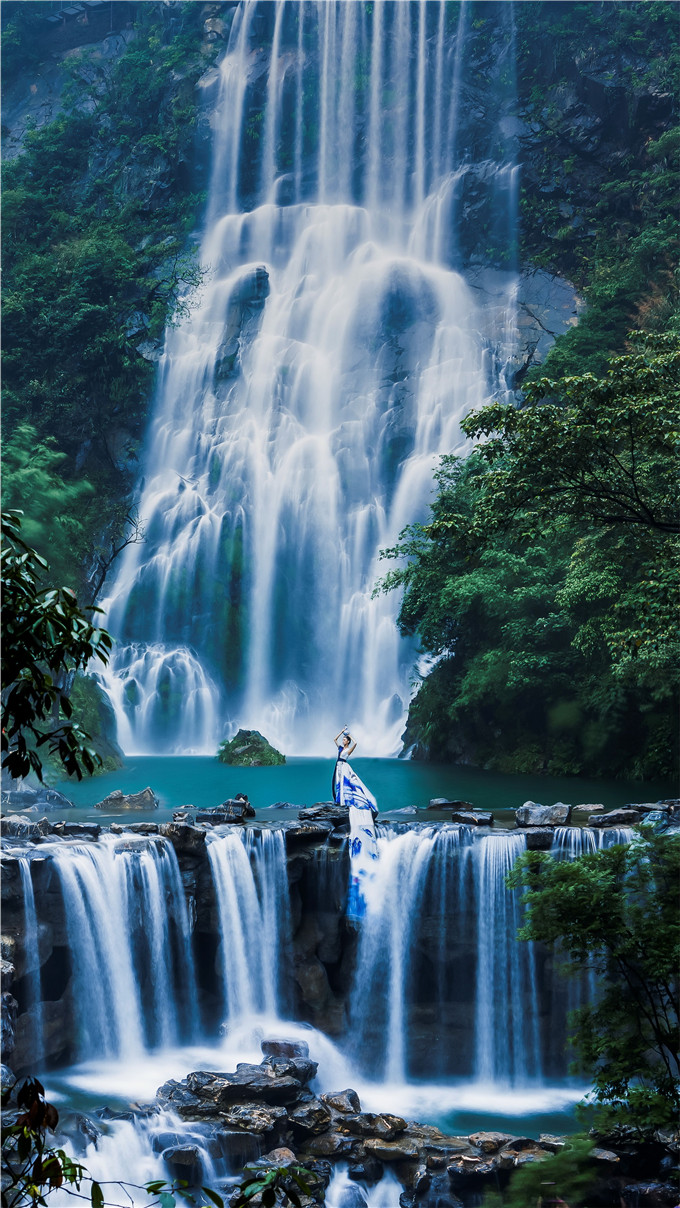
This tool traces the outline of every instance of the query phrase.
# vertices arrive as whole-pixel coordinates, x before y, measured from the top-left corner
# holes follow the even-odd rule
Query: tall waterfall
[[[458,421],[504,384],[503,369],[513,343],[513,265],[518,183],[507,111],[512,95],[512,4],[498,6],[498,33],[490,49],[474,121],[460,101],[466,75],[467,3],[454,7],[441,0],[276,0],[273,4],[242,0],[235,13],[215,99],[206,86],[206,103],[214,105],[212,172],[200,260],[208,274],[194,313],[166,336],[138,501],[148,540],[128,548],[104,604],[117,645],[105,682],[117,713],[120,742],[128,752],[214,751],[218,739],[239,725],[259,728],[288,753],[316,754],[345,717],[373,755],[392,755],[399,749],[415,652],[395,628],[396,598],[371,596],[380,572],[379,551],[426,511],[437,455],[464,449]],[[503,303],[486,310],[463,276],[475,223],[494,264],[505,267]]]
[[[18,864],[22,888],[24,941],[23,962],[24,977],[27,987],[27,1010],[31,1020],[31,1031],[30,1042],[31,1050],[35,1055],[36,1069],[41,1067],[43,1056],[43,1025],[41,1007],[41,987],[38,918],[29,860],[19,855]]]

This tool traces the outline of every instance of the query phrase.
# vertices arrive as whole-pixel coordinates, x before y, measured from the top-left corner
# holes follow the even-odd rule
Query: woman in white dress
[[[350,888],[347,911],[347,918],[362,919],[366,909],[365,894],[367,883],[374,871],[374,863],[378,857],[378,852],[374,821],[377,810],[377,801],[347,761],[357,747],[346,727],[336,737],[334,741],[337,748],[337,756],[333,777],[333,794],[335,802],[348,807],[350,828],[349,850],[350,858]]]

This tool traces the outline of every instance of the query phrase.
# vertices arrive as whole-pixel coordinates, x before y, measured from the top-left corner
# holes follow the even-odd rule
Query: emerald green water
[[[237,793],[246,793],[262,821],[294,817],[293,811],[270,808],[275,803],[286,802],[303,807],[330,800],[333,759],[291,758],[281,767],[236,768],[221,764],[214,758],[202,756],[136,756],[128,758],[123,769],[80,782],[62,781],[56,785],[78,808],[78,817],[89,816],[92,807],[117,788],[128,794],[150,786],[159,797],[160,809],[147,816],[160,819],[181,806],[213,807]],[[499,822],[511,821],[513,812],[528,799],[548,805],[560,800],[569,804],[596,803],[610,809],[634,802],[654,801],[677,793],[671,782],[596,781],[575,777],[511,776],[463,767],[394,759],[357,759],[353,761],[357,771],[376,795],[381,813],[393,815],[394,811],[413,806],[424,812],[419,820],[438,817],[438,813],[426,809],[431,798],[442,797],[469,802],[477,808],[494,811]],[[103,811],[94,811],[91,816],[103,821]],[[140,820],[147,815],[135,811],[135,818]],[[418,816],[405,814],[404,821]]]

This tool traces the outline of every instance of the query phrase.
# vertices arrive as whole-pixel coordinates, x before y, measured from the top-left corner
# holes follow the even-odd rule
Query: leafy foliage
[[[36,524],[57,537],[66,515],[75,538],[71,568],[82,588],[85,553],[102,540],[107,526],[117,543],[125,519],[120,504],[129,491],[152,384],[153,367],[138,350],[161,334],[167,321],[190,307],[190,293],[202,278],[186,241],[203,196],[191,189],[190,165],[196,104],[195,81],[207,66],[199,6],[186,5],[169,17],[156,5],[139,5],[134,36],[120,57],[110,62],[87,49],[68,57],[71,80],[64,97],[65,108],[53,122],[25,133],[22,154],[4,163],[4,334],[3,345],[5,433],[10,494],[7,506],[23,506],[28,526]],[[37,494],[29,490],[36,469],[36,447],[49,462],[50,491],[65,500],[84,476],[78,508],[57,510],[53,526]],[[18,68],[31,62],[30,18],[21,4],[4,32],[14,41]]]
[[[90,1200],[91,1208],[104,1208],[107,1203],[114,1208],[123,1208],[104,1195],[104,1185],[92,1179],[83,1165],[75,1161],[62,1149],[50,1148],[47,1144],[47,1133],[56,1131],[59,1119],[58,1110],[45,1099],[44,1087],[37,1079],[27,1078],[19,1086],[3,1092],[2,1107],[6,1110],[14,1097],[19,1111],[11,1124],[3,1129],[2,1152],[2,1208],[48,1208],[50,1194],[59,1189],[78,1199]],[[147,1208],[176,1208],[178,1198],[197,1208],[197,1196],[188,1191],[186,1183],[181,1180],[171,1184],[164,1180],[151,1181],[140,1187],[119,1179],[111,1185],[123,1191],[127,1205],[133,1203],[131,1191],[145,1191],[150,1198]],[[199,1205],[208,1203],[215,1208],[224,1208],[223,1198],[211,1188],[201,1187],[201,1191],[206,1198],[199,1197]],[[88,1183],[90,1194],[83,1194]]]
[[[434,757],[465,759],[501,770],[646,776],[672,774],[675,766],[678,641],[675,613],[677,605],[678,518],[673,451],[678,437],[677,398],[680,341],[675,337],[652,337],[625,358],[617,358],[604,381],[590,375],[532,386],[531,405],[520,410],[494,403],[467,417],[463,426],[478,442],[467,461],[443,457],[429,523],[406,529],[399,544],[383,555],[403,561],[382,580],[382,589],[405,588],[399,620],[403,633],[418,633],[424,650],[438,659],[411,706],[407,741],[422,743]]]
[[[599,989],[594,1002],[572,1013],[573,1039],[580,1068],[592,1080],[600,1127],[610,1129],[617,1124],[632,1124],[642,1133],[676,1123],[680,1104],[680,1060],[677,1043],[679,1011],[680,923],[677,912],[677,888],[680,871],[680,835],[661,835],[644,826],[630,845],[616,846],[569,861],[556,861],[546,853],[528,852],[517,861],[507,880],[509,887],[523,887],[527,917],[519,938],[539,941],[557,950],[570,974],[592,971]]]
[[[296,1208],[302,1208],[298,1190],[308,1197],[312,1193],[309,1186],[310,1172],[300,1165],[274,1167],[245,1167],[252,1172],[241,1181],[237,1196],[231,1200],[231,1208],[246,1208],[257,1196],[264,1208],[273,1208],[278,1203],[284,1205],[291,1203]]]
[[[487,1192],[482,1208],[541,1208],[549,1204],[564,1205],[580,1203],[597,1181],[593,1163],[590,1159],[593,1147],[593,1140],[573,1135],[561,1150],[536,1163],[528,1164],[513,1172],[509,1185],[505,1192]]]
[[[2,514],[3,549],[2,556],[3,623],[4,641],[2,669],[2,765],[15,778],[24,777],[32,770],[42,780],[42,761],[40,748],[45,747],[60,760],[67,773],[82,778],[82,768],[91,773],[99,758],[89,745],[89,735],[72,718],[72,707],[69,698],[69,681],[78,669],[85,669],[93,657],[107,663],[112,641],[107,631],[96,627],[79,608],[75,594],[69,588],[47,589],[41,586],[47,563],[21,538],[19,513]]]

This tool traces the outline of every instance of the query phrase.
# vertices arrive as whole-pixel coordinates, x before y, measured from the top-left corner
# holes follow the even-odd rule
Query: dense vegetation
[[[69,698],[75,672],[85,669],[93,658],[106,664],[112,644],[110,635],[79,608],[75,594],[68,588],[53,590],[42,587],[43,576],[49,569],[44,560],[22,540],[20,514],[2,512],[2,587],[4,651],[2,663],[2,766],[14,778],[24,778],[32,771],[42,781],[43,765],[49,754],[65,772],[81,778],[84,770],[91,774],[101,760],[90,744],[90,736],[73,717],[73,704]]]
[[[556,382],[542,378],[530,390],[525,408],[491,404],[463,421],[467,434],[479,441],[469,459],[444,458],[437,476],[438,492],[428,524],[411,526],[388,556],[408,559],[384,578],[384,588],[406,587],[399,620],[404,633],[418,633],[425,650],[440,660],[421,687],[411,709],[408,736],[437,758],[464,760],[510,772],[543,770],[556,774],[581,772],[638,777],[673,774],[677,758],[677,666],[680,653],[676,627],[679,512],[675,484],[675,450],[679,437],[680,337],[639,337],[634,354],[614,359],[606,379],[585,375]]]
[[[635,1129],[642,1138],[660,1128],[675,1128],[680,1110],[680,1058],[678,1054],[678,969],[680,962],[680,923],[677,910],[677,888],[680,871],[680,836],[658,834],[651,825],[641,828],[631,845],[618,845],[568,861],[558,861],[545,853],[527,852],[516,864],[507,880],[511,887],[523,887],[528,916],[519,936],[549,944],[562,959],[570,976],[595,975],[598,995],[572,1015],[576,1070],[586,1073],[592,1083],[597,1127],[605,1133],[618,1128]]]
[[[214,48],[203,45],[200,5],[187,4],[164,13],[161,4],[139,4],[134,35],[119,59],[102,59],[86,48],[65,60],[64,108],[53,122],[27,132],[22,154],[6,163],[3,171],[5,506],[25,509],[25,534],[43,556],[48,551],[56,580],[81,589],[100,552],[107,551],[123,530],[153,378],[153,362],[141,355],[162,332],[167,319],[188,303],[181,301],[198,276],[184,247],[202,197],[193,190],[192,163],[197,111],[196,78],[204,71]],[[21,6],[4,32],[11,73],[34,66],[28,17]]]

